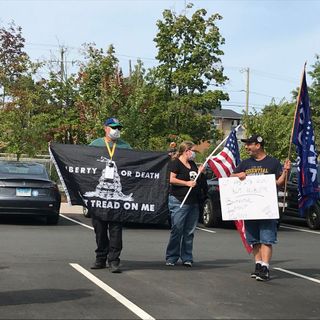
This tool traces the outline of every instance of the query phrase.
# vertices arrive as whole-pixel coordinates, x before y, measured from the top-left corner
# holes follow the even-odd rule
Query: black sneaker
[[[256,263],[255,266],[255,271],[251,273],[251,278],[257,279],[255,278],[258,276],[262,266],[261,265],[260,263]]]
[[[110,272],[115,273],[119,273],[123,272],[121,270],[118,262],[117,262],[114,261],[110,263]]]
[[[262,266],[258,276],[256,276],[256,280],[261,281],[266,281],[270,280],[269,270],[266,266]]]
[[[106,266],[106,261],[98,260],[97,259],[91,267],[91,269],[101,269],[106,268],[107,264]]]

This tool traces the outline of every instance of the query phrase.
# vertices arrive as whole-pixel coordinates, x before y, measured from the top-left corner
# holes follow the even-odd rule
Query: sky
[[[221,58],[225,73],[229,79],[221,89],[229,94],[230,101],[222,103],[222,107],[241,113],[245,110],[247,77],[249,69],[249,112],[259,111],[274,98],[276,103],[284,99],[292,101],[291,91],[299,86],[304,65],[307,61],[306,72],[311,71],[316,60],[315,56],[320,53],[320,22],[319,18],[320,8],[320,0],[218,0],[66,0],[60,1],[52,0],[0,0],[0,25],[7,28],[9,21],[14,21],[16,25],[21,26],[26,45],[25,49],[33,61],[34,59],[58,61],[61,46],[66,48],[67,73],[71,73],[75,69],[74,61],[84,59],[79,52],[83,43],[95,43],[98,48],[106,49],[110,44],[114,45],[117,57],[125,75],[128,74],[130,59],[134,65],[137,59],[141,59],[146,69],[158,64],[155,58],[157,51],[153,40],[157,33],[156,22],[162,19],[162,13],[166,8],[178,14],[183,14],[187,3],[194,3],[193,8],[186,11],[187,15],[198,9],[203,8],[207,10],[207,17],[217,12],[224,18],[217,23],[221,34],[225,39],[225,44],[220,47],[225,52]],[[307,78],[308,84],[311,85],[311,79]]]

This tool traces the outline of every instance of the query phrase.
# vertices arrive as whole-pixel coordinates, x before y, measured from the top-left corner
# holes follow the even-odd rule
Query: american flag
[[[208,160],[208,164],[218,178],[230,176],[233,171],[240,161],[240,157],[238,144],[235,130],[232,130],[227,140],[223,149],[219,154],[214,156]]]
[[[219,178],[224,177],[228,177],[231,175],[235,168],[240,162],[240,156],[238,143],[236,134],[236,130],[232,130],[227,140],[223,149],[219,154],[214,156],[208,160],[208,164],[218,179]],[[237,229],[239,233],[244,246],[249,254],[252,252],[252,247],[247,243],[245,235],[245,226],[243,220],[236,220],[235,223]]]
[[[308,91],[307,87],[305,70],[304,69],[302,80],[302,82],[298,99],[298,104],[294,122],[292,141],[296,146],[297,153],[298,157],[297,161],[298,165],[298,198],[300,215],[305,215],[305,209],[313,205],[319,198],[317,172],[317,153],[315,147],[315,141],[313,127],[311,119],[311,114]]]

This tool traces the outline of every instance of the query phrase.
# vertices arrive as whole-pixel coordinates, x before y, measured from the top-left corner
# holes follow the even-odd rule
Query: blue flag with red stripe
[[[296,145],[298,170],[298,199],[300,215],[303,216],[305,213],[305,209],[313,205],[319,198],[317,171],[317,154],[315,146],[315,139],[311,116],[310,102],[308,92],[306,80],[306,74],[304,70],[296,114],[295,116],[294,123],[292,142]]]

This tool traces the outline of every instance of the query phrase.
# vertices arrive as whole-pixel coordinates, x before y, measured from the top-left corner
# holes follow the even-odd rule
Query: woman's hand
[[[196,181],[186,181],[186,186],[194,188],[196,185]]]
[[[205,169],[205,168],[206,167],[201,164],[198,169],[198,170],[199,173],[203,173]]]

